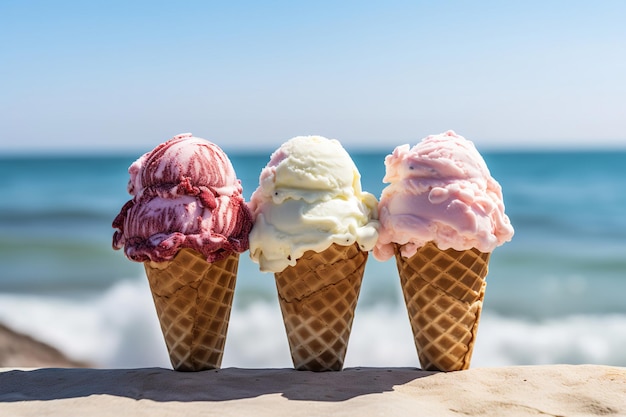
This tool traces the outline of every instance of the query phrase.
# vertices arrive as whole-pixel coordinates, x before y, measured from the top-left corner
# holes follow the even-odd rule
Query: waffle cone
[[[237,252],[222,260],[210,263],[198,252],[188,249],[182,249],[172,261],[161,263],[145,262],[144,266],[149,281],[156,310],[173,368],[179,371],[196,371],[219,368],[221,364],[235,286],[239,256]]]
[[[484,253],[474,249],[463,251],[449,250],[440,250],[432,241],[420,248],[414,256],[407,258],[401,256],[399,246],[396,246],[395,254],[402,287],[420,363],[423,369],[429,370],[450,371],[469,369],[484,298],[490,253]]]
[[[279,300],[294,366],[297,370],[322,371],[338,371],[342,369],[344,361],[368,253],[360,250],[358,245],[344,246],[334,244],[323,252],[308,251],[298,260],[296,265],[275,274]]]

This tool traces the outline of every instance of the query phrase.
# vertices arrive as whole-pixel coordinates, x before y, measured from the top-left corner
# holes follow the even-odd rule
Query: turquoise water
[[[483,154],[494,177],[503,185],[506,211],[516,231],[513,241],[495,250],[490,266],[482,336],[486,342],[500,343],[475,354],[485,365],[505,363],[535,363],[543,361],[599,362],[626,365],[626,356],[617,346],[626,341],[626,165],[626,152],[504,152]],[[111,222],[126,199],[127,168],[138,155],[92,157],[0,157],[0,320],[49,339],[79,355],[110,365],[135,365],[151,355],[134,357],[135,345],[129,337],[153,315],[141,265],[128,261],[121,252],[111,250]],[[231,331],[230,357],[234,366],[276,365],[275,356],[285,356],[268,347],[268,351],[257,357],[244,346],[251,332],[250,323],[267,313],[276,326],[271,329],[282,344],[281,321],[276,315],[276,297],[272,274],[261,274],[245,253],[240,266]],[[370,257],[364,279],[352,344],[358,344],[357,325],[369,330],[381,320],[396,320],[404,330],[398,330],[408,361],[414,360],[405,318],[394,261],[382,263]],[[99,336],[98,330],[120,335],[116,353],[100,356],[65,340],[74,330],[72,320]],[[354,153],[353,157],[362,174],[363,189],[379,196],[383,186],[385,152]],[[260,171],[269,159],[269,154],[229,154],[242,183],[246,200],[256,188]],[[519,332],[527,333],[528,352],[534,352],[534,346],[558,335],[578,347],[572,351],[562,347],[541,361],[538,354],[508,354],[506,343],[513,343]],[[105,309],[123,307],[126,297],[142,300],[143,311],[130,311],[115,324],[108,323],[105,316],[112,313]],[[46,326],[37,319],[60,314],[69,321],[58,340],[43,330]],[[388,346],[383,343],[375,357],[362,354],[354,359],[361,365],[385,363]],[[601,347],[575,336],[582,325],[600,333]],[[491,349],[497,349],[495,355],[497,362],[490,361]],[[21,312],[17,318],[15,305]],[[73,320],[72,315],[85,316]]]

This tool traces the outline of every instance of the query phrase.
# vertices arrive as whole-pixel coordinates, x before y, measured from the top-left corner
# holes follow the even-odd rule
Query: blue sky
[[[626,147],[626,1],[363,1],[114,1],[51,1],[1,0],[0,9],[0,152],[27,151],[144,151],[178,133],[189,132],[213,141],[226,149],[273,148],[295,135],[318,134],[339,139],[347,148],[388,148],[403,143],[415,143],[426,135],[452,129],[484,148],[550,147]]]

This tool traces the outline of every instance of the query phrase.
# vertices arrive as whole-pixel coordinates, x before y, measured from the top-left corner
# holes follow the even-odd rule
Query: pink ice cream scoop
[[[248,236],[253,222],[248,208],[243,199],[241,183],[237,178],[232,164],[224,152],[215,144],[188,134],[180,134],[142,156],[129,167],[130,178],[127,189],[133,198],[125,204],[113,222],[113,227],[117,229],[113,236],[113,249],[123,249],[129,259],[139,262],[153,261],[162,262],[171,260],[181,248],[190,248],[206,256],[208,262],[213,262],[224,258],[232,252],[240,253],[248,249]]]
[[[515,233],[509,219],[505,213],[501,187],[491,176],[486,164],[472,142],[451,131],[442,134],[429,136],[411,148],[407,145],[399,146],[385,158],[386,174],[383,181],[390,184],[383,190],[379,205],[379,217],[380,223],[379,238],[373,252],[376,259],[385,260],[394,256],[394,244],[402,244],[402,256],[412,257],[419,247],[432,240],[442,250],[451,248],[460,251],[475,248],[483,252],[492,252],[494,248],[510,240]]]

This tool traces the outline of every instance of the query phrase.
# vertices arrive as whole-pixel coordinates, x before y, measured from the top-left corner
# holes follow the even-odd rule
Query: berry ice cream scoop
[[[252,217],[242,195],[242,186],[227,155],[214,143],[186,134],[181,134],[159,145],[139,158],[129,168],[130,179],[127,188],[132,197],[124,206],[113,222],[113,249],[122,249],[130,260],[144,263],[153,298],[172,365],[177,371],[192,371],[220,368],[232,304],[240,253],[248,249],[248,237],[252,224]]]
[[[130,178],[127,189],[134,198],[126,204],[113,222],[113,227],[117,229],[113,237],[113,248],[123,249],[129,259],[139,262],[162,262],[172,260],[181,248],[190,248],[203,255],[208,262],[220,260],[232,253],[240,253],[248,249],[248,235],[252,225],[251,215],[243,199],[241,183],[236,177],[234,169],[226,154],[215,144],[188,134],[181,134],[162,144],[139,158],[129,168]]]

